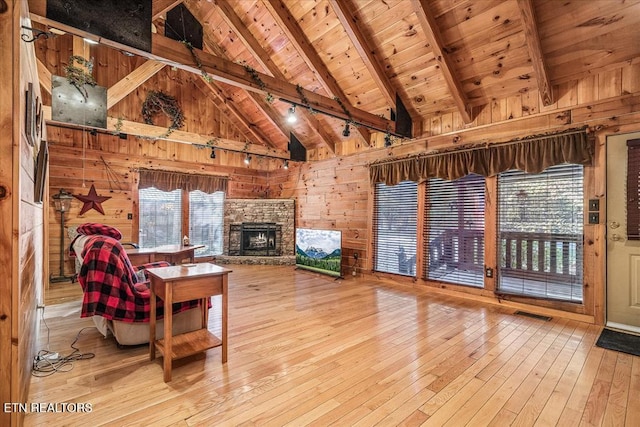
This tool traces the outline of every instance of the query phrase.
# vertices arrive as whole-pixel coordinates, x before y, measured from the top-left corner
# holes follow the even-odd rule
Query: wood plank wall
[[[271,197],[272,189],[268,179],[268,170],[282,168],[282,160],[254,157],[250,166],[244,165],[244,154],[217,150],[216,159],[210,159],[210,149],[160,140],[155,141],[130,137],[126,141],[108,133],[99,133],[95,135],[75,129],[47,126],[50,146],[50,195],[56,194],[61,188],[75,195],[79,194],[86,195],[93,184],[98,195],[112,198],[103,203],[104,215],[92,209],[82,215],[78,215],[83,205],[81,201],[74,198],[70,212],[65,216],[65,248],[69,243],[66,231],[86,222],[100,222],[116,227],[122,232],[124,241],[136,241],[133,227],[137,222],[137,198],[138,168],[144,168],[227,176],[231,177],[226,197],[251,199]],[[51,273],[59,276],[60,248],[60,214],[55,211],[53,202],[51,198],[47,201],[49,214],[49,252]],[[74,263],[65,249],[64,275],[74,274]],[[133,215],[133,219],[128,219],[129,212]]]
[[[53,194],[61,187],[77,194],[84,194],[94,182],[99,194],[114,197],[105,204],[109,212],[103,217],[91,210],[81,218],[73,217],[73,208],[68,224],[72,226],[90,220],[110,221],[121,228],[127,240],[132,234],[132,221],[125,218],[127,213],[136,213],[134,168],[155,167],[172,170],[187,170],[229,174],[233,177],[229,197],[248,198],[258,197],[293,198],[297,200],[296,226],[343,230],[343,264],[360,272],[371,271],[372,190],[369,184],[367,164],[378,159],[427,152],[438,149],[469,144],[484,144],[585,125],[589,125],[601,135],[634,125],[640,99],[640,63],[626,63],[605,70],[595,75],[554,86],[556,104],[544,107],[537,91],[530,91],[505,99],[497,99],[488,105],[474,107],[474,122],[466,126],[457,112],[435,116],[414,125],[424,133],[411,142],[395,141],[392,147],[384,148],[384,134],[374,134],[370,147],[357,137],[335,142],[337,157],[326,148],[308,150],[308,164],[292,164],[288,171],[282,170],[279,161],[265,159],[263,165],[243,166],[240,154],[220,153],[215,161],[209,161],[209,151],[164,141],[130,140],[123,141],[114,136],[100,133],[96,136],[60,128],[49,128],[52,147],[51,189]],[[109,116],[142,122],[140,107],[148,89],[162,89],[175,96],[184,108],[187,131],[243,141],[243,135],[222,111],[202,89],[199,77],[166,67],[109,110]],[[92,48],[96,69],[94,74],[99,84],[110,87],[140,65],[140,59],[126,57],[115,51]],[[600,257],[593,271],[585,271],[585,276],[599,284],[587,287],[586,306],[572,310],[594,316],[596,307],[602,304],[604,262],[602,258],[604,227],[586,226],[586,234],[595,242],[590,252]],[[59,65],[67,62],[72,49],[68,41],[48,41],[39,54],[52,74],[64,74]],[[600,161],[599,165],[587,171],[587,198],[604,197],[603,182],[604,164]],[[56,269],[59,261],[59,219],[50,206],[50,267]],[[124,190],[115,190],[107,172],[110,167],[126,182]],[[165,127],[166,117],[158,117],[157,124]],[[66,261],[65,272],[72,272],[72,262]],[[358,252],[359,258],[357,267],[353,258],[353,252]]]
[[[368,164],[378,159],[420,153],[463,144],[482,144],[588,125],[595,134],[597,150],[595,166],[586,168],[585,185],[585,201],[590,198],[600,198],[602,207],[605,199],[604,172],[604,149],[607,135],[640,129],[640,64],[628,64],[579,81],[554,87],[558,94],[558,101],[552,106],[543,108],[537,93],[528,93],[506,100],[499,100],[481,109],[473,125],[465,127],[457,114],[448,114],[436,117],[424,124],[428,135],[410,143],[397,143],[386,149],[381,135],[372,145],[377,147],[361,152],[356,139],[336,145],[344,155],[328,159],[328,153],[317,150],[309,153],[310,157],[317,160],[290,169],[286,175],[282,172],[270,172],[271,188],[282,188],[280,194],[272,193],[273,197],[296,198],[296,226],[339,229],[343,231],[343,265],[354,266],[353,252],[359,252],[358,273],[371,271],[372,192],[368,176]],[[582,306],[535,302],[539,305],[586,315],[582,320],[594,320],[601,325],[604,321],[604,292],[605,212],[599,225],[585,225],[585,302]],[[478,298],[493,298],[493,294],[453,286],[459,292],[472,293]],[[441,284],[418,281],[420,285],[446,287]],[[522,300],[526,305],[532,301]]]
[[[0,73],[3,77],[3,83],[0,87],[0,130],[0,189],[0,217],[3,222],[0,233],[0,336],[0,399],[3,404],[27,402],[32,362],[35,355],[39,328],[36,304],[41,304],[47,268],[43,261],[46,257],[44,247],[46,214],[41,205],[34,202],[34,160],[41,141],[32,146],[27,141],[24,129],[26,101],[25,93],[29,82],[33,83],[36,95],[41,100],[33,45],[20,41],[21,25],[30,26],[26,2],[7,0],[6,10],[0,14]],[[2,410],[0,414],[0,426],[22,426],[23,413]]]

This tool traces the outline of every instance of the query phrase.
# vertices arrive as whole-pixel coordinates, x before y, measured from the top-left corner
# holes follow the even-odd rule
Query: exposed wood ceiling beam
[[[208,82],[203,79],[198,79],[196,84],[202,86],[202,90],[207,94],[212,97],[220,104],[224,104],[224,107],[234,118],[233,122],[243,134],[250,136],[254,141],[266,146],[271,146],[267,137],[255,126],[247,122],[246,118],[244,116],[232,103],[228,102],[228,97],[219,85],[214,82]]]
[[[256,61],[260,64],[263,69],[269,72],[276,78],[285,80],[285,76],[280,70],[254,36],[249,31],[230,5],[226,2],[216,2],[215,4],[219,9],[224,20],[235,32]],[[299,109],[298,113],[311,129],[316,132],[332,152],[335,153],[335,144],[331,135],[326,132],[322,126],[315,126],[313,122],[313,118],[310,117],[311,113],[305,109]]]
[[[444,45],[442,36],[438,28],[435,18],[431,13],[429,9],[429,0],[411,0],[413,4],[415,12],[422,28],[433,51],[436,60],[438,61],[441,71],[460,114],[465,123],[469,123],[473,121],[470,103],[465,93],[459,80],[455,75],[454,70],[448,55],[444,50]]]
[[[138,67],[122,79],[107,89],[107,109],[109,109],[123,99],[129,94],[165,67],[165,64],[153,60],[149,60]]]
[[[201,74],[204,69],[213,79],[252,91],[271,94],[286,101],[300,104],[300,98],[295,85],[258,72],[254,73],[263,84],[258,84],[249,74],[242,65],[209,54],[200,50],[195,50],[202,64],[202,70],[195,64],[190,51],[182,43],[157,34],[152,34],[152,52],[147,52],[106,39],[99,38],[99,42],[107,46],[135,54],[145,58],[161,61],[194,73]],[[351,120],[357,124],[371,128],[381,132],[386,132],[390,129],[394,129],[394,122],[363,110],[352,108],[348,116],[337,101],[302,88],[303,94],[309,101],[310,106],[319,112],[344,120]],[[52,26],[69,33],[96,39],[96,36],[81,30],[47,18],[32,12],[31,17],[33,21]]]
[[[250,129],[252,134],[260,135],[258,141],[263,142],[265,146],[275,147],[276,143],[271,138],[267,138],[257,127],[253,125],[247,117],[231,103],[226,101],[233,98],[227,89],[215,81],[211,81],[206,84],[216,95],[221,96],[225,99],[225,103],[241,122],[243,126]],[[248,100],[254,105],[257,110],[262,111],[264,116],[271,124],[282,136],[283,141],[288,141],[289,137],[280,122],[274,120],[274,114],[270,111],[273,108],[261,99],[262,94],[257,94],[251,91],[244,90]],[[208,52],[218,57],[227,59],[226,54],[211,35],[209,27],[203,24],[203,49]],[[199,12],[199,8],[194,8],[192,4],[184,4],[199,22],[207,22]]]
[[[539,93],[544,105],[547,106],[554,103],[553,93],[549,77],[548,68],[543,54],[536,22],[534,7],[531,0],[517,0],[518,6],[523,23],[525,39],[526,40],[529,52],[538,83]]]
[[[328,69],[298,24],[293,18],[286,7],[281,0],[266,0],[264,3],[289,40],[299,53],[307,65],[313,72],[318,80],[329,94],[339,98],[349,111],[354,110],[346,95]],[[358,127],[359,132],[367,145],[370,145],[371,137],[369,129]],[[384,132],[388,129],[395,129],[390,126],[382,131]],[[348,115],[345,119],[349,119]]]
[[[357,24],[357,19],[351,15],[344,0],[328,0],[336,15],[356,49],[376,84],[389,105],[394,110],[396,106],[396,91],[381,65],[375,56],[375,53],[370,46],[374,46],[362,32]]]
[[[182,0],[152,0],[152,21],[157,19],[163,14],[172,9],[184,1]]]
[[[147,138],[154,138],[186,144],[199,145],[206,145],[211,139],[211,135],[204,135],[178,130],[174,130],[170,135],[166,136],[167,128],[158,126],[107,117],[107,130],[117,131],[125,134]],[[215,147],[220,149],[251,154],[261,156],[285,159],[290,159],[290,155],[287,151],[270,148],[260,145],[220,138],[216,139]],[[50,106],[42,106],[45,120],[49,125],[79,128],[84,128],[83,126],[53,121]]]
[[[51,96],[52,90],[52,74],[40,60],[36,59],[38,76],[41,87],[46,92]]]

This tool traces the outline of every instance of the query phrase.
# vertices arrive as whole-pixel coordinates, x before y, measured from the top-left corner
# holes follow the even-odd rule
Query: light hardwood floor
[[[220,348],[174,363],[173,382],[163,383],[161,357],[150,363],[147,346],[119,349],[112,338],[103,339],[87,319],[80,319],[77,285],[53,285],[47,301],[61,300],[45,309],[50,349],[66,355],[77,333],[85,327],[76,345],[82,352],[95,352],[95,358],[75,362],[70,371],[32,380],[29,403],[91,402],[92,413],[28,413],[24,425],[68,426],[93,425],[189,426],[193,425],[322,426],[423,425],[427,426],[584,425],[638,426],[640,421],[640,358],[595,347],[601,327],[558,318],[547,321],[513,314],[513,310],[390,284],[373,279],[336,280],[287,267],[233,265],[229,280],[229,363],[220,364]],[[209,328],[219,331],[219,297],[214,297]],[[46,347],[47,335],[43,327],[41,348]]]

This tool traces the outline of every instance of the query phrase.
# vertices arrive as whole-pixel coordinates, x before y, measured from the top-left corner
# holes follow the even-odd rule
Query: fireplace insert
[[[252,256],[281,256],[281,225],[274,223],[243,223],[238,225],[232,225],[230,231],[229,240],[229,255]]]

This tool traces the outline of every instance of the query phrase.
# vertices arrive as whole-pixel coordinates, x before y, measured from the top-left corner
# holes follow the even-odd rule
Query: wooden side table
[[[156,348],[163,356],[164,382],[171,381],[172,361],[181,358],[205,351],[213,347],[222,346],[222,364],[227,362],[227,320],[228,274],[232,271],[223,267],[208,263],[202,263],[188,266],[182,265],[147,269],[151,279],[150,334],[149,340],[150,350],[150,360],[154,360],[156,355]],[[201,329],[194,331],[172,336],[172,303],[201,299]],[[215,295],[222,295],[222,335],[221,339],[217,337],[208,330],[208,298]],[[164,321],[164,339],[156,341],[156,297],[163,299],[165,308]]]

